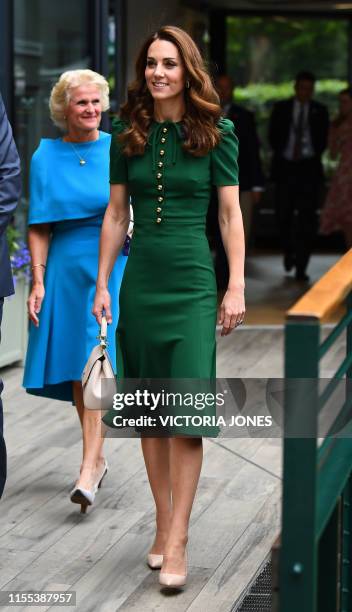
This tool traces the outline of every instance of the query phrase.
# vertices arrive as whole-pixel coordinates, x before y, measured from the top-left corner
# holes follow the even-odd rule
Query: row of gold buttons
[[[161,203],[162,204],[164,200],[164,196],[160,193],[163,192],[163,185],[161,179],[163,178],[162,169],[164,165],[164,162],[160,160],[158,163],[159,172],[158,170],[156,177],[158,181],[157,189],[160,194],[157,198],[158,204],[156,211],[158,215],[156,219],[156,223],[161,223],[162,219],[160,215],[162,211]],[[168,130],[165,126],[162,130],[164,135],[161,138],[161,144],[164,144],[166,141],[166,135]],[[165,150],[161,149],[159,152],[160,157],[163,157],[165,154]]]

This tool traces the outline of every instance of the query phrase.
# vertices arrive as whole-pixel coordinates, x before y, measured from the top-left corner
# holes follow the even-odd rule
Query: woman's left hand
[[[221,336],[230,334],[234,328],[243,323],[245,311],[244,289],[241,288],[237,289],[227,289],[227,290],[220,306],[219,313],[218,323],[223,326],[221,332]]]

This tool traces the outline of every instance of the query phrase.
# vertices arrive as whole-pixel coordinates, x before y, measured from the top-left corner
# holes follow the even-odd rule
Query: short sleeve
[[[46,222],[47,212],[47,206],[45,196],[46,191],[44,187],[44,183],[46,174],[46,158],[43,141],[41,141],[40,145],[33,155],[31,160],[30,167],[29,193],[30,193],[29,201],[28,220],[28,225],[42,223]]]
[[[238,139],[235,133],[234,124],[228,119],[220,119],[218,125],[221,135],[221,139],[218,145],[212,150],[211,156],[212,185],[221,186],[238,185]]]
[[[120,134],[127,128],[127,123],[119,118],[115,118],[112,123],[112,135],[110,149],[110,183],[115,184],[128,183],[128,174],[127,159],[122,150],[122,146],[117,139],[119,134]]]

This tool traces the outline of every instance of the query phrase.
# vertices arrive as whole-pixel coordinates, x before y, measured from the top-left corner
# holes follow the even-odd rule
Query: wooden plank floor
[[[283,259],[281,254],[257,250],[259,251],[249,253],[246,257],[245,275],[246,279],[246,324],[284,324],[285,313],[308,289],[312,285],[336,263],[342,254],[320,254],[314,253],[309,263],[307,271],[310,277],[309,283],[296,282],[294,276],[294,270],[286,274],[283,267]],[[336,312],[331,321],[337,321]]]
[[[142,611],[174,612],[229,612],[266,556],[279,529],[281,481],[281,440],[252,438],[205,440],[203,469],[192,517],[189,548],[189,578],[186,588],[176,594],[165,593],[158,585],[158,572],[151,571],[145,564],[145,557],[152,540],[154,525],[153,506],[138,439],[107,439],[105,448],[111,469],[91,510],[83,517],[69,500],[69,492],[78,473],[81,451],[80,435],[75,410],[70,404],[29,396],[21,388],[22,368],[15,367],[3,370],[6,435],[9,459],[9,478],[0,505],[0,590],[75,590],[77,595],[76,610],[84,612]],[[241,328],[228,338],[218,339],[218,375],[222,377],[280,377],[282,373],[283,337],[281,328],[261,330]],[[329,376],[344,349],[342,340],[324,364],[324,373]],[[28,609],[23,607],[3,607],[4,612]]]

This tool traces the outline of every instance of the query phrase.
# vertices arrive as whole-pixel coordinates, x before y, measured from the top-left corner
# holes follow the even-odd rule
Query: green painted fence
[[[274,565],[278,570],[275,577],[274,610],[280,612],[352,612],[352,374],[352,249],[288,312],[285,329],[285,387],[282,528],[280,542],[275,548]],[[327,381],[319,380],[322,359],[335,345],[335,341],[342,334],[346,334],[346,351],[334,375]],[[334,402],[333,392],[343,385],[343,398],[340,405],[332,404],[336,408],[332,421],[323,437],[318,427],[318,418],[329,399]],[[321,327],[325,317],[338,309],[344,302],[346,311],[322,343],[321,339]],[[306,433],[304,437],[297,437],[299,428]],[[333,434],[337,431],[343,432],[338,435]]]

